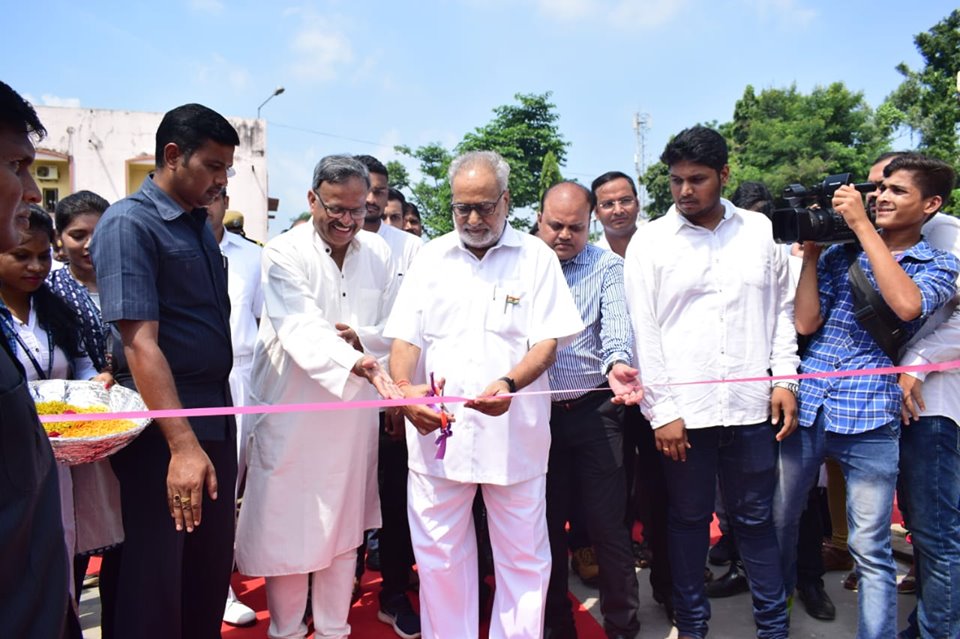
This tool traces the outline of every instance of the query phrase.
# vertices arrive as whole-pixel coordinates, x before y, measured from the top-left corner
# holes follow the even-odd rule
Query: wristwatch
[[[778,388],[783,388],[788,390],[795,395],[797,395],[799,390],[799,385],[796,381],[784,380],[780,380],[773,383],[773,387]]]
[[[497,379],[500,381],[504,381],[508,385],[509,391],[511,394],[516,392],[517,389],[515,381],[511,378],[507,376],[504,376]]]

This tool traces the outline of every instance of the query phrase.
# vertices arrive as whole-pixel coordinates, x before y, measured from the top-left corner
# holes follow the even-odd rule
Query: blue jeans
[[[774,503],[774,513],[787,592],[792,592],[796,581],[796,553],[799,522],[809,491],[817,476],[819,467],[825,457],[834,458],[840,465],[847,484],[847,517],[849,532],[848,543],[859,573],[859,618],[857,639],[888,639],[896,635],[896,567],[892,553],[890,528],[899,454],[899,419],[868,432],[844,435],[825,431],[825,420],[821,410],[812,426],[800,428],[780,444],[779,475]]]
[[[910,626],[901,635],[905,637],[950,638],[960,637],[960,426],[946,417],[930,416],[902,428],[900,463],[901,508],[912,536],[918,584],[918,604],[910,617]]]
[[[691,445],[685,462],[663,461],[669,496],[668,519],[669,553],[673,576],[673,600],[679,634],[702,639],[707,635],[710,606],[705,594],[703,571],[709,544],[709,531],[714,509],[715,485],[718,474],[731,528],[734,533],[747,574],[753,598],[753,611],[760,639],[787,638],[788,622],[779,553],[772,515],[772,504],[776,475],[776,451],[775,430],[769,422],[756,425],[697,429],[687,430],[687,436]]]

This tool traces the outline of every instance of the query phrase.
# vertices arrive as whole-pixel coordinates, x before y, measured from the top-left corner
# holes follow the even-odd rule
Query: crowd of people
[[[772,199],[762,184],[742,183],[729,201],[721,196],[730,175],[726,141],[701,125],[680,131],[663,150],[674,204],[662,218],[639,225],[637,185],[628,174],[611,170],[585,185],[565,180],[545,190],[530,235],[511,227],[510,165],[492,150],[463,153],[449,167],[453,231],[424,243],[419,211],[390,185],[387,168],[373,156],[330,155],[319,160],[305,194],[310,215],[262,247],[229,230],[227,183],[239,137],[226,118],[202,105],[186,104],[165,114],[156,133],[156,169],[136,193],[113,204],[81,190],[44,212],[30,168],[43,127],[31,106],[0,82],[0,459],[0,618],[13,637],[80,638],[76,599],[90,555],[99,554],[103,638],[219,638],[222,622],[250,625],[257,617],[229,588],[232,571],[264,577],[271,639],[350,636],[348,616],[366,566],[382,571],[376,616],[403,638],[475,638],[485,616],[491,638],[575,638],[567,568],[597,585],[605,634],[629,639],[640,634],[637,562],[648,564],[653,595],[683,639],[707,637],[711,597],[748,589],[758,638],[787,638],[794,595],[812,617],[834,619],[836,610],[823,588],[824,556],[848,552],[858,580],[858,639],[960,637],[960,439],[957,372],[924,367],[897,375],[884,369],[957,360],[960,222],[940,213],[957,179],[949,164],[912,152],[885,154],[871,170],[872,194],[840,185],[830,203],[856,238],[856,243],[777,245],[769,218]],[[324,403],[345,403],[339,411],[160,418],[109,460],[71,467],[55,463],[25,383],[52,378],[94,380],[136,389],[149,409]],[[918,603],[905,629],[896,629],[897,587],[890,528],[895,492],[913,542]],[[846,549],[825,542],[817,486],[825,459],[841,471],[830,482],[846,504],[833,529],[847,528]],[[704,568],[709,555],[732,565],[720,581]],[[714,512],[725,534],[720,546],[708,548]],[[376,398],[396,400],[385,410],[367,407]],[[594,216],[603,232],[590,243]]]

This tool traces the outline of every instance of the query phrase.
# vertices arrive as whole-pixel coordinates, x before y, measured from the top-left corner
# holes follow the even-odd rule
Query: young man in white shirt
[[[638,229],[627,250],[625,266],[626,293],[637,342],[637,358],[645,393],[640,406],[654,428],[657,449],[662,453],[669,498],[668,530],[673,583],[673,601],[679,638],[704,638],[711,610],[704,591],[703,575],[718,472],[731,521],[749,577],[759,638],[787,637],[788,617],[772,508],[776,476],[776,444],[796,427],[796,397],[790,388],[772,387],[769,382],[689,384],[695,382],[796,373],[797,355],[786,257],[773,241],[770,223],[765,217],[742,211],[720,196],[729,172],[727,146],[721,134],[700,125],[683,131],[668,144],[660,159],[668,166],[674,205],[663,217]]]

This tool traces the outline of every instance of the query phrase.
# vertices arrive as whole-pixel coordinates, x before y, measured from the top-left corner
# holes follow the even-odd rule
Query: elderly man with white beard
[[[409,459],[408,495],[411,535],[419,569],[422,631],[425,638],[454,637],[467,639],[478,636],[477,548],[470,510],[478,487],[487,508],[497,584],[489,637],[541,637],[544,601],[551,565],[545,518],[545,479],[550,441],[548,394],[512,398],[517,390],[549,391],[547,372],[558,349],[584,328],[554,253],[541,240],[515,231],[507,222],[510,202],[508,164],[494,152],[470,152],[455,159],[449,168],[455,231],[424,245],[403,282],[384,334],[394,338],[389,369],[406,397],[420,397],[435,392],[475,398],[461,405],[406,406]]]

